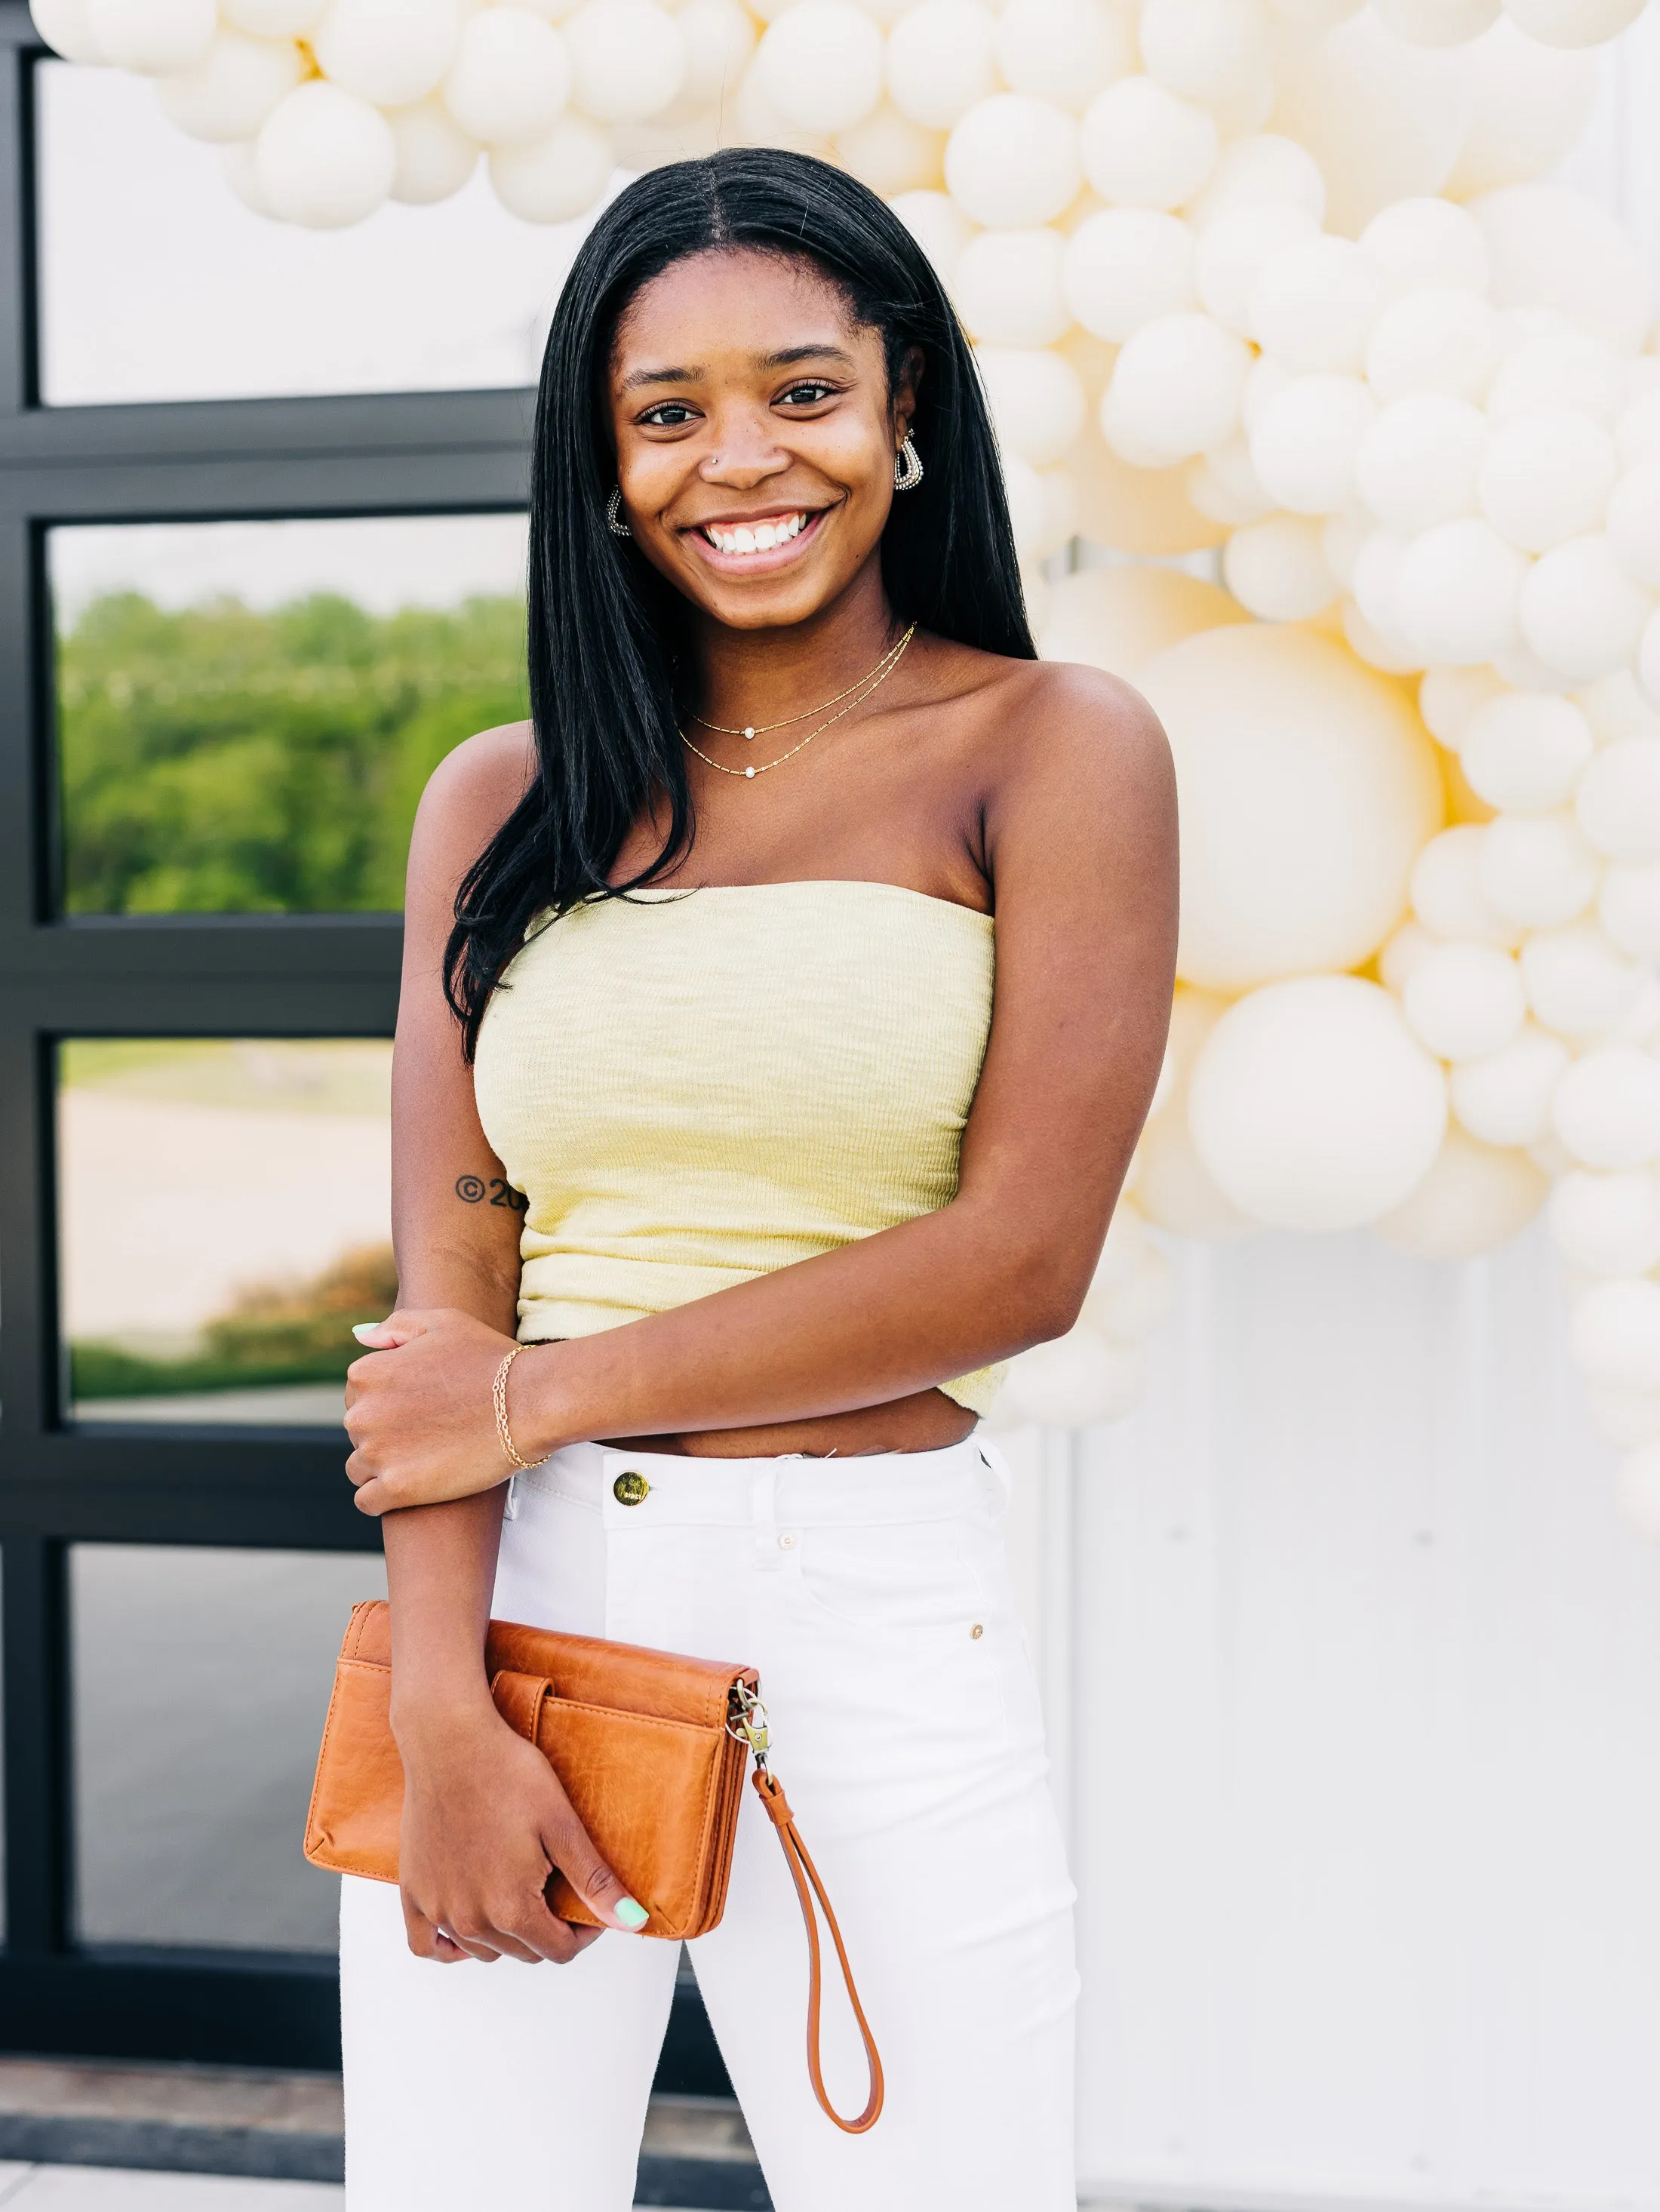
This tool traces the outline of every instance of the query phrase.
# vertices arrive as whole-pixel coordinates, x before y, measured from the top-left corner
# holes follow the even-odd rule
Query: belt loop
[[[518,1475],[517,1471],[508,1478],[503,1512],[504,1522],[518,1518]]]

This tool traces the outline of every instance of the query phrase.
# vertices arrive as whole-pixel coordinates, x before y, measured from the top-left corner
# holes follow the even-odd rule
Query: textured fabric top
[[[477,1103],[488,1138],[528,1204],[523,1231],[518,1336],[525,1341],[582,1336],[688,1302],[944,1206],[957,1192],[960,1139],[984,1059],[991,1011],[995,931],[988,915],[884,883],[834,880],[642,893],[589,902],[536,932],[506,970],[481,1024],[475,1073]],[[971,1411],[988,1410],[1002,1370],[989,1368],[940,1387]]]

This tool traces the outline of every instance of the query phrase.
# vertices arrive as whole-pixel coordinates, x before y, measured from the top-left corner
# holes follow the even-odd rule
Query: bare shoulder
[[[1140,799],[1156,808],[1173,792],[1173,770],[1166,735],[1149,703],[1127,682],[1104,671],[1079,664],[1015,659],[959,648],[954,653],[966,730],[990,806],[1060,788],[1124,806]]]
[[[446,755],[429,777],[420,806],[422,817],[441,816],[445,825],[488,837],[517,805],[529,787],[536,767],[533,728],[528,720],[494,726],[467,739]]]

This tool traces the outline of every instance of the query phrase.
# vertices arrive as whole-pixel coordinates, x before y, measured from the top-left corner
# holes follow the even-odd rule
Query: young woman
[[[1038,1705],[999,1549],[1003,1480],[972,1435],[1008,1356],[1067,1329],[1078,1312],[1160,1063],[1173,971],[1176,870],[1173,785],[1162,735],[1142,702],[1107,676],[1033,659],[992,435],[970,354],[936,278],[904,227],[858,183],[803,156],[744,149],[652,172],[597,222],[565,287],[547,349],[535,440],[529,621],[532,721],[474,738],[433,776],[414,831],[395,1081],[395,1206],[402,1304],[350,1371],[351,1478],[384,1524],[394,1620],[394,1723],[407,1780],[400,1892],[346,1881],[342,1946],[350,2212],[624,2212],[677,1963],[583,1833],[548,1765],[496,1716],[482,1665],[484,1623],[495,1616],[758,1666],[780,1770],[837,1907],[887,2071],[887,2109],[869,2134],[839,2134],[814,2103],[802,2054],[807,1963],[794,1893],[760,1806],[746,1801],[724,1921],[693,1948],[701,1990],[779,2212],[1059,2212],[1073,2205],[1070,1889],[1045,1785]],[[844,2112],[865,2094],[858,2039],[833,2004],[825,2072]],[[557,1865],[615,1933],[557,1921],[542,1893]],[[516,1477],[492,1411],[493,1381],[516,1340],[506,1401]]]

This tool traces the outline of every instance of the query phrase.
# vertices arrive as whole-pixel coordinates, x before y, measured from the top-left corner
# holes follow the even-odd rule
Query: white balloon
[[[947,192],[920,189],[899,195],[890,203],[892,210],[922,247],[948,289],[953,289],[962,251],[976,232],[966,215]]]
[[[1395,583],[1394,612],[1401,634],[1422,664],[1464,665],[1490,661],[1518,636],[1518,604],[1530,565],[1524,556],[1504,541],[1484,519],[1473,517],[1437,525],[1412,539],[1403,555]]]
[[[1615,218],[1590,200],[1557,186],[1528,184],[1508,186],[1477,197],[1469,204],[1484,233],[1492,262],[1493,301],[1499,307],[1552,309],[1600,336],[1623,355],[1636,354],[1643,344],[1652,314],[1647,275],[1636,245]]]
[[[1177,94],[1201,101],[1223,101],[1248,92],[1272,67],[1269,14],[1260,0],[1143,0],[1139,12],[1139,41],[1148,73]]]
[[[1623,470],[1636,471],[1660,459],[1660,389],[1642,392],[1633,396],[1619,414],[1615,424],[1615,442]]]
[[[1178,1297],[1175,1273],[1163,1250],[1145,1238],[1136,1272],[1128,1281],[1103,1283],[1098,1275],[1083,1303],[1082,1319],[1110,1340],[1130,1343],[1162,1326],[1174,1311]]]
[[[221,29],[198,62],[189,70],[156,79],[157,99],[169,120],[186,135],[211,143],[227,143],[253,137],[282,96],[300,82],[305,70],[298,47],[292,42],[252,39],[233,29]]]
[[[1524,581],[1518,605],[1523,641],[1547,667],[1575,682],[1584,683],[1612,672],[1634,659],[1645,623],[1655,605],[1653,596],[1630,578],[1616,559],[1606,535],[1597,532],[1572,538],[1542,554]]]
[[[1583,1292],[1574,1304],[1570,1318],[1570,1346],[1576,1365],[1590,1384],[1605,1389],[1634,1394],[1660,1389],[1660,1285],[1643,1278],[1601,1283]]]
[[[102,47],[93,33],[88,14],[88,0],[30,0],[30,13],[36,32],[53,52],[65,59],[94,67],[105,65],[106,58]]]
[[[1622,669],[1578,690],[1575,700],[1586,717],[1597,744],[1614,744],[1633,738],[1660,738],[1660,714],[1646,702],[1630,669]]]
[[[836,134],[833,142],[836,162],[884,198],[903,191],[934,188],[942,182],[944,136],[917,124],[885,100],[861,121]]]
[[[219,161],[222,176],[237,198],[253,213],[268,221],[276,222],[281,220],[260,184],[257,173],[257,141],[229,144],[219,149]]]
[[[1586,1408],[1596,1433],[1606,1442],[1627,1449],[1660,1439],[1660,1392],[1632,1394],[1589,1390],[1585,1395]],[[1660,1532],[1660,1469],[1657,1466],[1654,1528]]]
[[[1442,817],[1443,792],[1433,748],[1399,687],[1361,667],[1339,643],[1311,633],[1254,623],[1210,630],[1187,640],[1142,668],[1136,681],[1164,724],[1173,751],[1183,824],[1179,975],[1204,988],[1233,992],[1284,975],[1358,965],[1373,953],[1403,916],[1414,860]]]
[[[456,51],[462,13],[457,0],[331,0],[310,37],[319,64],[330,82],[380,106],[403,106],[421,100],[437,88]]]
[[[1468,211],[1443,198],[1427,196],[1403,198],[1382,210],[1365,228],[1359,240],[1362,252],[1384,280],[1390,293],[1396,296],[1428,288],[1451,288],[1485,295],[1489,276],[1487,249],[1479,225]]]
[[[1390,676],[1404,677],[1415,673],[1419,665],[1417,656],[1403,644],[1397,634],[1387,631],[1371,624],[1352,598],[1343,600],[1338,611],[1343,636],[1358,659],[1371,668]]]
[[[1435,392],[1477,402],[1486,392],[1499,358],[1501,341],[1500,322],[1493,309],[1472,290],[1431,286],[1399,294],[1384,307],[1372,326],[1366,345],[1365,362],[1366,375],[1381,400],[1394,401],[1418,393]]]
[[[1030,1348],[1011,1363],[1003,1391],[1011,1409],[1027,1419],[1067,1429],[1121,1418],[1140,1400],[1144,1385],[1143,1356],[1137,1346],[1112,1342],[1082,1322],[1063,1337]]]
[[[1330,191],[1326,220],[1331,229],[1353,237],[1390,203],[1439,192],[1467,133],[1473,106],[1472,70],[1468,50],[1433,51],[1400,40],[1368,9],[1350,16],[1319,40],[1293,46],[1280,58],[1271,126],[1305,145],[1320,165]]]
[[[683,90],[688,71],[688,52],[680,21],[653,0],[589,0],[564,19],[562,27],[572,76],[571,101],[591,119],[601,123],[644,120],[671,105]],[[839,82],[845,96],[847,23],[857,23],[857,38],[869,41],[869,76],[875,89],[862,115],[880,94],[883,50],[880,33],[863,14],[834,0],[807,0],[790,11],[789,21],[798,26],[808,16],[810,27],[795,33],[797,70],[808,67],[800,49],[814,52],[814,25],[821,21],[821,10],[834,10],[842,43],[843,74],[838,81],[827,59],[821,59],[818,97],[829,105],[832,82]],[[811,127],[839,127],[819,125],[781,100],[784,112]],[[774,57],[772,84],[776,89],[779,71],[794,84],[789,66]],[[780,27],[767,33],[763,47],[779,34]]]
[[[1432,669],[1423,676],[1419,689],[1419,710],[1431,732],[1443,746],[1456,750],[1462,744],[1467,729],[1478,711],[1494,699],[1509,696],[1506,688],[1491,669],[1484,668]]]
[[[1241,209],[1265,206],[1292,207],[1307,215],[1317,229],[1324,217],[1326,192],[1325,181],[1312,154],[1293,140],[1275,133],[1257,132],[1231,139],[1222,146],[1205,187],[1186,205],[1187,218],[1201,229]]]
[[[1357,504],[1327,516],[1322,526],[1322,545],[1329,565],[1346,591],[1352,586],[1358,554],[1372,526],[1371,518]]]
[[[1407,541],[1390,531],[1378,529],[1367,532],[1360,540],[1354,557],[1350,588],[1360,612],[1370,627],[1384,635],[1393,633],[1395,623],[1395,593]]]
[[[997,68],[1011,89],[1033,94],[1079,114],[1110,83],[1133,72],[1137,66],[1133,12],[1126,7],[1102,3],[1104,0],[1009,0],[997,19],[995,54]]]
[[[1281,623],[1309,621],[1332,604],[1340,586],[1324,556],[1321,525],[1308,516],[1280,514],[1235,530],[1224,548],[1222,568],[1227,587],[1247,611],[1262,620]]]
[[[1095,335],[1120,343],[1148,322],[1197,306],[1195,235],[1187,224],[1167,212],[1145,208],[1108,208],[1088,216],[1065,245],[1063,280],[1064,299],[1073,318]]]
[[[394,200],[410,204],[433,204],[449,198],[467,182],[476,167],[481,148],[461,131],[440,100],[432,99],[386,114],[396,146],[396,166],[390,195]]]
[[[1221,443],[1238,424],[1241,394],[1251,356],[1242,341],[1203,313],[1185,313],[1163,318],[1135,331],[1122,348],[1100,409],[1100,426],[1107,441],[1124,459],[1142,467],[1164,467]]]
[[[1615,1473],[1615,1498],[1621,1514],[1637,1534],[1653,1540],[1660,1538],[1660,1450],[1651,1442],[1628,1454]]]
[[[1549,1189],[1548,1177],[1521,1152],[1493,1147],[1451,1125],[1427,1174],[1402,1205],[1376,1222],[1377,1231],[1385,1243],[1415,1257],[1446,1261],[1467,1260],[1502,1247],[1522,1231],[1537,1212]]]
[[[1584,921],[1560,927],[1533,932],[1521,949],[1520,967],[1530,1006],[1542,1026],[1572,1041],[1604,1038],[1617,1029],[1634,1007],[1643,981],[1643,970],[1611,944],[1596,921]]]
[[[1651,963],[1660,960],[1660,861],[1616,862],[1606,868],[1597,901],[1597,915],[1610,941],[1628,955]]]
[[[751,63],[737,88],[736,99],[723,114],[722,143],[778,148],[828,161],[834,159],[834,139],[823,132],[809,131],[786,118],[772,100],[763,73]]]
[[[1531,180],[1548,173],[1579,138],[1591,114],[1598,78],[1597,58],[1590,52],[1570,55],[1542,46],[1503,17],[1469,50],[1474,69],[1474,112],[1456,163],[1443,188],[1459,201],[1499,186]]]
[[[1439,1065],[1414,1040],[1392,997],[1378,986],[1348,975],[1300,975],[1251,993],[1221,1017],[1200,1052],[1190,1090],[1189,1123],[1199,1156],[1223,1191],[1248,1215],[1269,1225],[1304,1231],[1333,1231],[1374,1221],[1400,1205],[1430,1170],[1446,1132],[1445,1084]]]
[[[1539,554],[1596,527],[1603,517],[1618,471],[1615,448],[1610,432],[1588,411],[1560,406],[1530,411],[1499,424],[1490,434],[1478,487],[1482,512],[1509,543]]]
[[[142,74],[164,76],[192,68],[205,54],[216,29],[215,0],[86,0],[84,31],[105,64]]]
[[[948,189],[972,219],[988,227],[1021,228],[1051,222],[1073,201],[1082,179],[1077,119],[1052,104],[1019,94],[997,94],[968,109],[953,129],[946,148],[945,173]]]
[[[1233,529],[1267,519],[1275,510],[1275,503],[1260,484],[1251,464],[1247,441],[1242,434],[1237,434],[1187,464],[1185,481],[1189,498],[1200,512]]]
[[[738,0],[684,0],[675,15],[686,52],[686,72],[680,98],[699,106],[730,97],[740,82],[756,44],[754,21]]]
[[[1215,163],[1220,142],[1216,123],[1209,110],[1175,94],[1147,75],[1123,77],[1094,97],[1084,112],[1081,127],[1082,161],[1089,183],[1104,199],[1123,204],[1170,210],[1182,205],[1203,188]]]
[[[954,290],[959,311],[972,337],[981,342],[1001,347],[1038,348],[1049,346],[1069,329],[1072,319],[1063,288],[1063,267],[1070,258],[1069,245],[1054,229],[1043,228],[1023,230],[987,230],[966,244],[958,259]]]
[[[1660,586],[1660,458],[1631,469],[1618,480],[1608,505],[1606,526],[1609,543],[1617,559],[1630,575],[1646,586]]]
[[[526,222],[555,223],[569,221],[592,207],[604,189],[615,161],[608,134],[583,117],[567,115],[559,118],[542,137],[491,148],[488,157],[490,179],[495,193],[509,211]]]
[[[1544,1141],[1552,1133],[1551,1106],[1555,1087],[1570,1060],[1567,1047],[1530,1022],[1499,1052],[1486,1059],[1463,1061],[1451,1070],[1450,1089],[1452,1109],[1463,1126],[1485,1142],[1502,1146],[1530,1146]]]
[[[1496,20],[1499,13],[1499,0],[1374,0],[1377,14],[1387,27],[1411,43],[1434,47],[1463,46],[1478,36]]]
[[[1488,902],[1500,915],[1530,929],[1549,928],[1573,920],[1590,904],[1597,886],[1598,860],[1570,814],[1560,812],[1533,815],[1501,815],[1486,825],[1477,865],[1478,882]]]
[[[1557,315],[1536,311],[1510,311],[1503,319],[1511,326],[1509,349],[1493,376],[1486,403],[1491,422],[1499,426],[1543,409],[1576,409],[1611,424],[1622,411],[1629,386],[1629,368],[1610,345],[1588,331],[1576,329]]]
[[[1581,709],[1565,698],[1511,693],[1493,700],[1473,714],[1457,747],[1466,779],[1480,798],[1497,809],[1525,813],[1548,811],[1571,799],[1580,773],[1596,749],[1590,726]]]
[[[1417,962],[1403,990],[1403,1008],[1411,1030],[1427,1048],[1446,1060],[1481,1060],[1503,1049],[1520,1031],[1527,1010],[1520,970],[1512,956],[1489,945],[1469,941],[1440,943]]]
[[[1066,469],[1078,488],[1080,534],[1091,544],[1141,556],[1161,556],[1206,549],[1220,544],[1227,535],[1225,526],[1204,516],[1189,498],[1183,466],[1150,469],[1129,464],[1107,444],[1097,424],[1092,421],[1067,457]],[[1075,358],[1073,337],[1060,349],[1064,358]]]
[[[1611,859],[1644,860],[1660,858],[1660,738],[1641,738],[1605,746],[1590,763],[1580,780],[1574,808],[1579,826],[1591,846]]]
[[[1409,919],[1392,933],[1377,956],[1378,972],[1384,986],[1399,996],[1414,973],[1439,942],[1417,920]]]
[[[1643,1167],[1660,1155],[1660,1060],[1630,1046],[1597,1046],[1573,1062],[1563,1074],[1553,1096],[1552,1109],[1554,1130],[1575,1159],[1588,1167],[1613,1170]]]
[[[1174,569],[1126,564],[1081,569],[1057,580],[1051,591],[1049,614],[1039,641],[1043,658],[1096,666],[1134,682],[1146,663],[1189,635],[1245,619],[1241,609],[1220,587]]]
[[[377,107],[320,77],[297,85],[275,108],[255,141],[255,168],[259,190],[274,213],[282,220],[313,228],[344,228],[363,220],[387,198],[396,169],[396,145],[391,128]]]
[[[975,355],[1000,442],[1035,468],[1042,470],[1063,459],[1085,425],[1087,403],[1081,383],[1069,364],[1052,349],[980,346]]]
[[[1232,206],[1210,219],[1199,234],[1195,272],[1200,301],[1216,319],[1240,336],[1251,336],[1251,298],[1255,284],[1266,265],[1288,246],[1312,240],[1319,235],[1317,220],[1305,209],[1283,201]]]
[[[444,103],[462,131],[489,148],[543,138],[565,107],[573,85],[570,61],[564,37],[553,25],[522,6],[489,6],[464,19],[452,64],[441,87]]]
[[[1429,930],[1446,939],[1470,939],[1512,950],[1522,940],[1523,928],[1493,906],[1481,885],[1481,859],[1487,840],[1487,827],[1461,823],[1440,832],[1426,844],[1413,866],[1409,888],[1413,910]]]
[[[1285,248],[1265,264],[1252,287],[1250,301],[1251,331],[1265,353],[1291,373],[1359,374],[1364,369],[1368,334],[1385,301],[1383,282],[1353,240],[1323,235]]]
[[[220,0],[219,13],[226,22],[256,36],[285,37],[308,33],[321,15],[328,0]]]
[[[1076,532],[1078,504],[1076,488],[1069,471],[1063,466],[1038,471],[1011,451],[1003,454],[1004,482],[1018,556],[1024,564],[1041,561],[1061,550]]]
[[[997,19],[979,0],[924,0],[922,4],[899,17],[888,40],[887,67],[889,96],[902,112],[930,128],[949,130],[981,100],[990,98],[998,88],[994,52]]]
[[[1632,24],[1641,12],[1645,0],[1505,0],[1506,14],[1524,33],[1545,45],[1556,47],[1576,48],[1603,45]]]
[[[1194,1060],[1227,1003],[1216,996],[1178,985],[1174,995],[1166,1060],[1173,1071],[1169,1097],[1143,1132],[1134,1158],[1136,1205],[1150,1221],[1176,1235],[1212,1239],[1233,1238],[1249,1232],[1254,1225],[1221,1192],[1199,1159],[1188,1126],[1187,1096]]]
[[[1335,374],[1294,376],[1257,417],[1250,434],[1250,454],[1258,478],[1280,505],[1300,515],[1326,515],[1348,505],[1355,495],[1357,457],[1362,441],[1378,415],[1378,404],[1367,385],[1359,378]]]
[[[1608,1173],[1573,1169],[1560,1178],[1549,1200],[1548,1218],[1553,1240],[1568,1266],[1589,1274],[1614,1277],[1644,1274],[1660,1262],[1660,1180],[1645,1169]]]
[[[885,50],[879,26],[848,0],[798,0],[772,21],[761,39],[753,67],[759,73],[765,94],[785,118],[803,130],[829,134],[851,127],[875,107],[884,89]],[[618,4],[618,0],[589,0],[596,11]]]
[[[1355,488],[1367,508],[1390,529],[1408,537],[1474,513],[1478,476],[1487,434],[1485,416],[1469,401],[1427,392],[1396,401],[1383,409],[1362,436],[1355,458]]]

